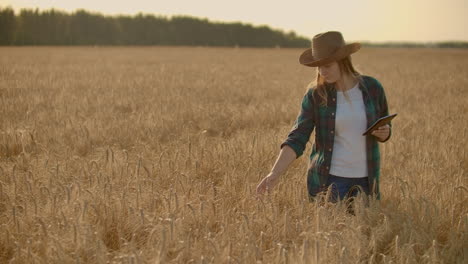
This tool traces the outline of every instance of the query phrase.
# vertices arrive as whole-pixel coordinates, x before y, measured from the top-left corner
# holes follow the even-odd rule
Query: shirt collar
[[[358,88],[362,91],[364,98],[367,98],[368,94],[368,90],[366,82],[363,76],[361,75],[359,79],[358,77],[358,84],[359,82]],[[325,85],[328,91],[330,91],[328,94],[329,99],[336,98],[337,94],[337,90],[334,87],[335,84],[333,83],[325,83]]]

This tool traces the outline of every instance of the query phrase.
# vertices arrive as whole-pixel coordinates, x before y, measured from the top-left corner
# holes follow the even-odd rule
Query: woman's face
[[[335,61],[321,66],[318,66],[319,74],[324,78],[327,83],[333,83],[339,80],[341,77],[339,66],[337,62]]]

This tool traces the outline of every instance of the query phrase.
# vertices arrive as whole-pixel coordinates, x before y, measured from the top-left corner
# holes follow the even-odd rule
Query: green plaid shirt
[[[319,106],[319,97],[314,88],[310,88],[306,93],[303,98],[300,112],[286,140],[281,144],[281,148],[285,145],[289,146],[295,151],[297,158],[302,155],[312,132],[315,127],[315,139],[310,157],[310,162],[307,174],[307,186],[309,194],[313,197],[322,191],[326,191],[326,184],[329,173],[334,142],[335,124],[335,116],[337,108],[336,98],[337,94],[336,89],[331,89],[333,84],[327,84],[328,93],[327,106]],[[362,91],[367,120],[367,128],[371,125],[379,118],[389,114],[385,93],[381,83],[373,77],[362,75],[362,79],[359,84],[359,89]],[[380,154],[378,140],[375,136],[370,135],[366,137],[366,144],[367,164],[370,192],[380,200],[379,182],[380,172]],[[387,141],[391,135],[391,130],[388,138],[381,142]]]

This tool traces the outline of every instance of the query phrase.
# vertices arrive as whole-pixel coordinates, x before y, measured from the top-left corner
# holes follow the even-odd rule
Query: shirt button
[[[327,150],[332,151],[332,149],[330,148]]]
[[[329,132],[332,134],[335,132],[332,130]]]
[[[332,113],[332,115],[333,117],[335,113]]]
[[[335,98],[331,99],[334,101],[335,101]]]
[[[327,169],[329,169],[328,165],[326,168]]]

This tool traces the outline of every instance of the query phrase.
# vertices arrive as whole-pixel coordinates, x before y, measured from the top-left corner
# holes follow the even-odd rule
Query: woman
[[[341,32],[331,31],[313,36],[312,47],[303,52],[299,60],[302,65],[318,68],[317,76],[315,85],[307,91],[302,100],[301,109],[294,126],[286,139],[281,145],[281,151],[271,171],[257,186],[257,193],[262,194],[267,190],[271,190],[277,183],[279,178],[286,170],[291,162],[302,155],[311,134],[315,127],[315,140],[310,157],[310,164],[307,175],[307,184],[309,195],[313,198],[330,188],[332,192],[330,197],[332,202],[344,199],[348,196],[354,196],[361,190],[380,199],[379,185],[380,163],[379,142],[386,142],[391,137],[391,125],[386,125],[381,127],[368,136],[362,136],[363,132],[379,118],[388,115],[388,107],[383,87],[375,78],[359,74],[352,65],[350,55],[360,49],[360,43],[345,44]]]

